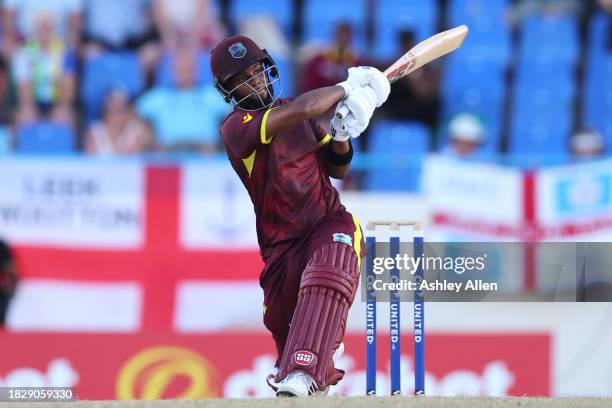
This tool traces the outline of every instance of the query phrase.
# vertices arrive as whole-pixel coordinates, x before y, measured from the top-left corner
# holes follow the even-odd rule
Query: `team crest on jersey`
[[[342,233],[335,233],[332,235],[334,243],[335,242],[340,242],[345,244],[349,246],[352,246],[352,239],[349,235]]]
[[[295,352],[295,363],[299,365],[308,366],[313,362],[314,358],[314,354],[309,351],[303,350]]]
[[[245,56],[246,52],[246,48],[241,42],[237,42],[237,43],[232,44],[228,49],[233,58],[241,58]]]

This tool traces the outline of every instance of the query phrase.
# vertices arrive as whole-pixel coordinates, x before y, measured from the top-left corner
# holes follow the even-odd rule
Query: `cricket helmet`
[[[265,49],[261,49],[254,41],[244,35],[235,35],[221,41],[211,52],[211,69],[213,76],[213,84],[222,95],[225,101],[244,110],[258,110],[270,107],[280,95],[281,91],[279,73],[274,61]],[[269,93],[268,98],[262,98],[257,91],[249,83],[252,77],[230,88],[228,80],[245,70],[255,63],[262,63],[263,72],[257,75],[263,75]],[[251,88],[252,92],[246,96],[242,95],[239,98],[235,91],[245,83]],[[278,87],[278,92],[274,89]]]

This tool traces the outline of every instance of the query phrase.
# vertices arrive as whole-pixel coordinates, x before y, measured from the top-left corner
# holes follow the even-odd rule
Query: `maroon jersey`
[[[312,120],[306,120],[291,130],[273,135],[266,134],[266,122],[269,112],[273,109],[251,112],[234,109],[223,122],[221,132],[230,162],[246,188],[254,205],[258,238],[262,256],[265,262],[271,256],[273,248],[281,242],[305,237],[316,224],[329,212],[344,209],[340,202],[338,193],[332,185],[329,178],[322,168],[322,147],[331,140],[324,130]],[[288,102],[291,100],[280,100],[275,107]]]

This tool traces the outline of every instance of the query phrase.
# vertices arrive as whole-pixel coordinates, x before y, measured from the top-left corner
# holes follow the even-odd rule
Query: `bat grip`
[[[336,117],[339,119],[344,119],[350,112],[349,108],[346,105],[342,104],[338,109],[336,112]]]

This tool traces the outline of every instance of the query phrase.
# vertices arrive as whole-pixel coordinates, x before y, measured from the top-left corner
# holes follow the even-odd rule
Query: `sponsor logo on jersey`
[[[340,242],[345,244],[349,246],[352,246],[352,239],[349,235],[342,233],[334,233],[333,236],[333,241],[336,242]]]
[[[242,124],[246,124],[247,123],[253,119],[252,114],[251,116],[248,112],[243,118]]]

